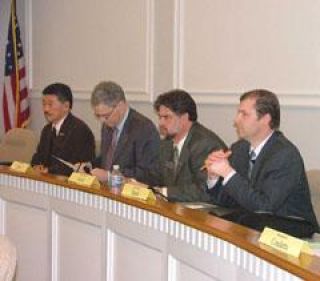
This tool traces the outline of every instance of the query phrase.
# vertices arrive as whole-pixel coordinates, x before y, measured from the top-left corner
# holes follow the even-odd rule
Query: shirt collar
[[[116,126],[117,130],[117,140],[118,140],[121,133],[123,129],[125,123],[128,117],[130,108],[128,106],[127,110],[124,115],[123,118],[120,123]]]
[[[56,132],[57,137],[58,136],[62,125],[66,118],[67,118],[68,114],[66,115],[55,124],[52,124],[52,128],[55,128]]]
[[[255,155],[255,158],[257,158],[264,146],[270,138],[274,132],[273,130],[259,145],[255,148],[254,149],[251,145],[250,150],[250,154],[252,150],[253,152],[254,150]]]
[[[188,133],[176,144],[173,145],[176,147],[177,147],[179,156],[180,154],[186,139],[189,133]]]

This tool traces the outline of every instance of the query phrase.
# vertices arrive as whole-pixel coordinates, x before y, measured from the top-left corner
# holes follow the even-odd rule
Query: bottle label
[[[121,188],[123,181],[122,176],[120,175],[112,175],[111,180],[111,187],[114,188]]]

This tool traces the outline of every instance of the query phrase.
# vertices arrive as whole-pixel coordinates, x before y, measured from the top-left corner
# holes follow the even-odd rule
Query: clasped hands
[[[225,151],[221,149],[222,150],[215,151],[209,154],[206,160],[205,159],[205,163],[204,167],[205,167],[207,171],[209,179],[215,179],[218,177],[225,177],[230,173],[234,170],[233,169],[230,165],[228,158],[231,154],[232,153],[229,149]]]

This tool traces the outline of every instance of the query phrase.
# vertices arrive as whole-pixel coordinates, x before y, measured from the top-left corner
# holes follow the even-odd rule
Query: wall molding
[[[126,90],[127,100],[135,102],[152,103],[156,95],[154,88],[155,38],[155,0],[146,0],[146,16],[145,21],[146,27],[145,44],[146,48],[145,67],[146,72],[144,85],[140,88],[133,88]],[[173,88],[185,88],[184,84],[184,32],[185,10],[185,1],[181,0],[174,0],[174,21],[173,26],[174,30],[173,35]],[[25,0],[25,26],[26,42],[24,47],[27,69],[28,84],[30,89],[30,96],[33,100],[41,98],[41,93],[42,89],[35,88],[33,84],[33,54],[32,11],[33,0]],[[237,105],[239,101],[239,96],[242,90],[238,92],[195,89],[185,89],[192,94],[198,104],[211,105]],[[299,108],[320,108],[320,89],[319,93],[311,92],[304,92],[300,93],[292,92],[277,92],[278,96],[280,100],[281,106]],[[85,101],[89,101],[92,89],[80,89],[74,88],[74,100]]]
[[[150,95],[142,90],[134,89],[128,89],[130,90],[125,90],[126,98],[128,101],[143,102],[152,102],[151,98],[150,100]],[[73,99],[77,101],[87,101],[89,102],[91,98],[92,89],[72,89],[73,95]],[[42,97],[42,89],[31,89],[30,92],[30,98],[33,99],[41,99]]]
[[[194,97],[197,104],[220,105],[237,105],[239,102],[239,98],[243,91],[235,92],[218,92],[202,91],[192,90],[188,92]],[[297,93],[281,92],[277,92],[277,95],[280,101],[281,106],[284,107],[307,108],[320,108],[320,94],[316,93],[307,93],[309,92],[299,94]]]
[[[242,89],[238,92],[232,92],[228,91],[224,92],[192,89],[186,89],[184,81],[184,41],[185,43],[184,34],[185,8],[185,1],[181,0],[174,0],[174,17],[173,60],[173,88],[185,88],[194,98],[197,104],[214,105],[237,105],[239,102],[239,98],[242,92]],[[320,108],[320,88],[318,93],[310,92],[301,93],[287,92],[276,92],[280,100],[281,107],[308,108]]]
[[[174,88],[183,88],[183,71],[184,63],[183,65],[184,47],[184,31],[183,27],[184,13],[184,1],[178,0],[174,0],[174,17],[173,26],[174,30],[173,35],[173,85]]]
[[[126,91],[128,100],[138,101],[144,102],[148,101],[152,102],[155,96],[154,85],[154,53],[155,11],[155,0],[146,0],[146,15],[145,22],[146,26],[145,43],[146,48],[145,61],[145,68],[146,72],[145,77],[144,88],[140,89],[133,89]],[[34,87],[33,74],[33,51],[32,16],[33,18],[32,9],[32,0],[25,0],[25,31],[26,35],[25,42],[25,52],[27,73],[29,89],[31,93],[31,98],[40,98],[42,89],[40,90]],[[72,92],[80,94],[78,96],[74,96],[75,100],[86,100],[90,99],[92,89],[77,89]]]
[[[146,24],[146,65],[145,90],[145,94],[149,93],[151,103],[155,97],[154,84],[154,58],[155,52],[154,54],[155,38],[155,5],[154,0],[146,0],[147,7]],[[145,101],[145,99],[133,93],[137,91],[132,91],[131,97],[135,97],[135,100]]]
[[[239,98],[242,92],[225,92],[203,91],[191,90],[193,91],[188,91],[193,97],[198,105],[220,105],[224,106],[233,105],[237,105],[239,102]],[[312,93],[296,94],[298,93],[277,93],[282,107],[307,108],[320,108],[320,94]],[[125,91],[127,100],[134,102],[146,102],[152,103],[152,101],[147,93],[137,89],[130,89]],[[83,101],[90,101],[91,95],[91,90],[81,89],[73,90],[74,96],[73,95],[74,100]],[[42,96],[40,89],[33,89],[30,94],[31,99],[40,99]]]

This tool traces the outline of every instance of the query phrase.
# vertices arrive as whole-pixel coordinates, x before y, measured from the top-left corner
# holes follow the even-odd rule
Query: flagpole
[[[12,20],[11,24],[12,28],[13,48],[14,54],[13,54],[15,62],[15,72],[16,84],[15,95],[16,99],[15,106],[15,127],[19,127],[20,106],[20,88],[19,69],[19,63],[17,53],[16,34],[16,24],[15,13],[16,15],[15,8],[16,1],[15,0],[11,0],[11,20]]]

